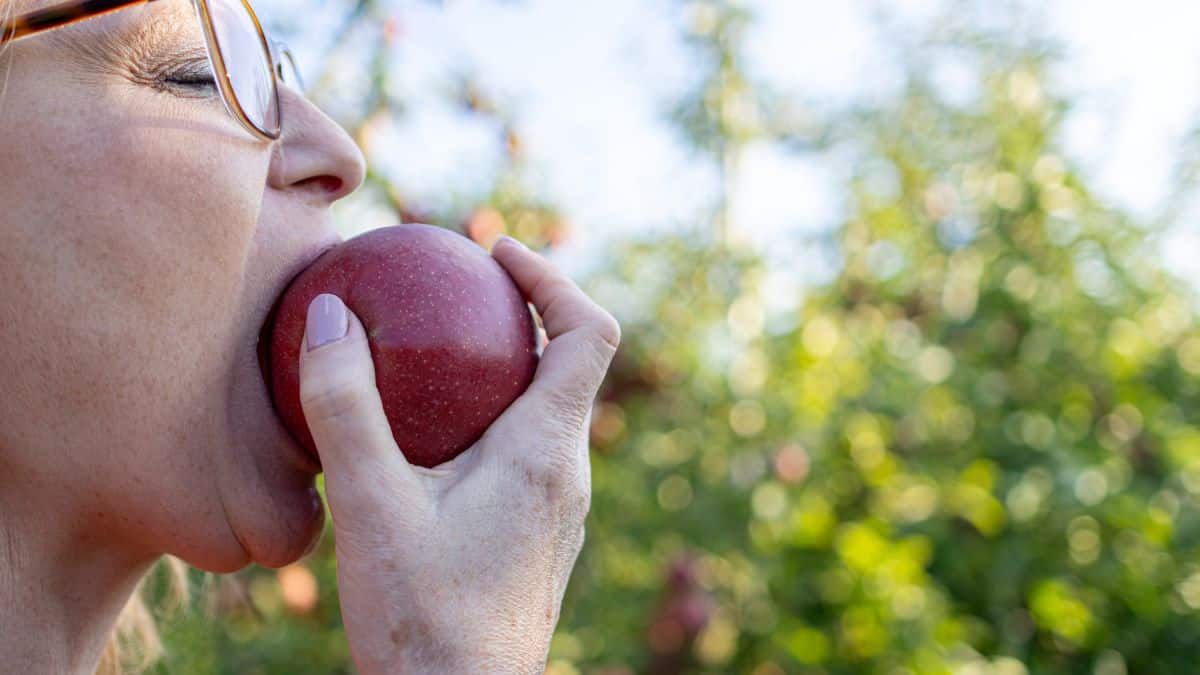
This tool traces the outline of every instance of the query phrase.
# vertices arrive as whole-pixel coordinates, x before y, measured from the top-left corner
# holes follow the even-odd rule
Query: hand
[[[322,461],[335,534],[340,606],[352,655],[361,673],[542,673],[567,582],[584,539],[584,521],[590,506],[589,424],[594,399],[620,342],[619,324],[547,260],[512,241],[501,241],[491,251],[540,314],[548,337],[532,383],[472,447],[452,461],[429,470],[409,464],[394,441],[375,384],[374,369],[362,324],[349,310],[347,336],[301,354],[301,403]]]

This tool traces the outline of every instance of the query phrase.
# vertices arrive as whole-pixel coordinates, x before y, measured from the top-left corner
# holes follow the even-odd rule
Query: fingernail
[[[311,302],[308,310],[306,327],[307,331],[308,351],[312,351],[322,346],[341,339],[347,334],[348,324],[348,318],[345,306],[337,295],[327,294],[320,294]]]
[[[507,235],[502,235],[499,240],[506,240],[513,243],[522,248],[528,250],[528,247],[523,243],[519,241],[514,238]]]

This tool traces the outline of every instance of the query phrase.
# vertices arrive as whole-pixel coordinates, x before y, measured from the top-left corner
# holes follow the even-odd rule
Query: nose
[[[307,99],[292,89],[285,86],[280,88],[280,101],[283,123],[282,135],[273,145],[268,181],[270,187],[281,191],[292,192],[303,198],[316,201],[326,206],[354,192],[364,181],[366,166],[365,157],[348,133]]]

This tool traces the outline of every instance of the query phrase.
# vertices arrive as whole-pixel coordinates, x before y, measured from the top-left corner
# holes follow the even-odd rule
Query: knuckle
[[[595,351],[603,367],[613,358],[619,346],[621,335],[620,326],[612,316],[604,312],[601,316],[588,323],[586,329],[587,344]]]
[[[363,389],[348,378],[334,378],[319,384],[301,388],[301,404],[307,418],[321,420],[335,419],[343,417],[359,408],[365,397]]]
[[[540,453],[524,462],[523,471],[526,484],[535,488],[534,493],[541,499],[555,505],[556,509],[566,507],[569,512],[573,512],[590,503],[590,489],[579,480],[578,471],[570,457],[556,447],[547,452]]]
[[[523,468],[525,480],[528,485],[538,488],[542,494],[551,498],[557,497],[565,485],[566,481],[565,473],[559,463],[552,458],[544,457],[527,460]]]
[[[543,316],[555,319],[560,318],[560,309],[569,297],[570,286],[571,282],[563,278],[556,282],[548,282],[545,288],[538,297],[542,302],[538,312]]]
[[[594,324],[593,330],[598,337],[615,352],[619,347],[622,335],[621,327],[618,321],[607,311],[601,310],[601,314],[597,319]]]

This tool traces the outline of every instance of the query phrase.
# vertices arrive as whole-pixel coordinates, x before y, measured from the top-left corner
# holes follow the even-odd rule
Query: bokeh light
[[[1086,63],[1116,59],[1151,81],[1162,75],[1134,50],[1090,47],[1077,23],[1143,41],[1111,26],[1156,20],[1077,3],[796,3],[785,0],[614,2],[368,0],[331,4],[287,29],[314,61],[311,98],[345,124],[372,162],[366,187],[335,211],[343,233],[415,219],[457,230],[485,247],[509,233],[555,260],[622,323],[623,341],[590,417],[593,496],[587,534],[549,654],[547,673],[573,675],[652,673],[977,674],[1191,672],[1200,627],[1200,323],[1190,255],[1179,232],[1195,214],[1196,147],[1181,127],[1170,181],[1139,151],[1116,172],[1095,150],[1109,145]],[[213,592],[215,621],[185,618],[167,630],[173,663],[190,672],[350,672],[337,601],[336,544],[328,537],[308,559],[273,572],[252,567]],[[1116,130],[1113,153],[1129,152],[1128,130]],[[1143,127],[1152,105],[1130,96]]]

